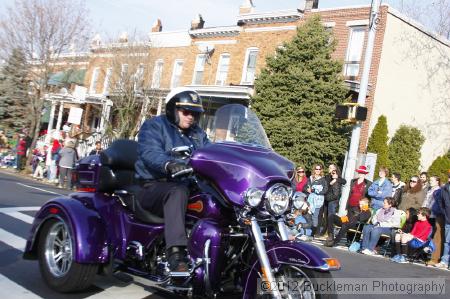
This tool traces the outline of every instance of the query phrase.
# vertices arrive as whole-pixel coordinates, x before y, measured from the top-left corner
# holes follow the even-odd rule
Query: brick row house
[[[245,0],[240,7],[236,24],[208,28],[200,15],[193,20],[189,29],[167,32],[163,31],[160,19],[153,25],[148,42],[135,46],[147,50],[144,61],[140,66],[145,74],[143,93],[157,99],[152,114],[160,114],[163,108],[162,98],[170,89],[179,86],[190,86],[199,92],[204,99],[207,110],[203,124],[208,129],[212,124],[212,116],[217,108],[226,103],[240,103],[251,105],[250,99],[254,92],[254,81],[265,64],[265,58],[275,53],[276,48],[281,46],[296,34],[296,28],[312,15],[319,14],[325,27],[333,31],[338,42],[334,57],[344,62],[342,71],[352,99],[356,102],[359,90],[359,82],[362,71],[368,32],[370,6],[361,6],[324,9],[317,9],[317,1],[302,1],[304,6],[290,10],[267,12],[256,12],[253,1]],[[380,114],[387,115],[390,137],[401,124],[413,125],[421,129],[426,139],[422,152],[422,167],[427,168],[435,157],[444,153],[450,146],[450,98],[450,42],[428,31],[421,25],[409,19],[388,5],[382,5],[375,42],[366,103],[368,110],[368,118],[363,124],[359,151],[364,152],[371,131],[375,125]],[[110,78],[111,45],[102,44],[97,38],[90,51],[85,83],[88,90],[87,98],[111,98],[108,82]],[[128,43],[124,38],[122,44]],[[150,45],[143,48],[143,44]]]

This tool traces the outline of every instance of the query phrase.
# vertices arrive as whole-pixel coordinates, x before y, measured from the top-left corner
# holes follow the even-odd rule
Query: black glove
[[[169,175],[173,175],[181,171],[188,169],[189,167],[184,163],[176,161],[171,161],[166,165],[166,169]]]

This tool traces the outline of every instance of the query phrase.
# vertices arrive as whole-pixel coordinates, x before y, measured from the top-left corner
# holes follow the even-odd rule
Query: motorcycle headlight
[[[292,191],[292,189],[283,184],[277,183],[279,184],[275,184],[267,190],[266,195],[267,200],[268,204],[268,208],[270,212],[277,216],[282,215],[288,209],[289,205],[290,198]]]
[[[245,203],[252,207],[254,207],[258,206],[261,202],[264,193],[263,191],[256,188],[250,188],[245,192],[244,197]]]

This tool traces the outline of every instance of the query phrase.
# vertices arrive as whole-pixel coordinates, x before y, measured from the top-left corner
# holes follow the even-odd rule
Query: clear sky
[[[90,16],[92,20],[92,33],[99,33],[103,36],[116,36],[124,31],[132,32],[145,33],[149,32],[153,23],[157,18],[161,19],[164,31],[188,29],[191,21],[198,13],[202,14],[205,23],[205,27],[228,25],[232,25],[236,24],[236,18],[238,14],[239,7],[244,0],[86,0],[86,4],[90,12]],[[257,12],[289,9],[295,9],[299,7],[301,0],[253,0]],[[371,3],[371,0],[319,0],[319,8],[339,7],[355,5],[367,5]],[[14,0],[0,0],[0,13],[4,13],[6,6],[13,4]],[[383,3],[389,3],[395,6],[404,1],[406,2],[410,0],[383,0]]]

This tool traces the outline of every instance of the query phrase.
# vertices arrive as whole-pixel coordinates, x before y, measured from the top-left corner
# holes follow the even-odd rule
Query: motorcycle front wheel
[[[326,281],[333,283],[333,278],[330,272],[315,271],[311,269],[298,267],[291,265],[283,265],[275,274],[275,278],[278,283],[276,287],[282,289],[281,294],[283,299],[332,299],[337,298],[337,294],[324,294],[317,292],[315,286]],[[261,299],[270,299],[274,298],[272,294],[266,294],[257,294],[256,298]]]
[[[98,269],[98,265],[94,264],[79,264],[74,261],[74,240],[72,233],[65,221],[53,219],[45,223],[39,235],[38,252],[39,265],[41,273],[46,283],[53,289],[59,292],[65,293],[79,291],[86,289],[92,284]]]

